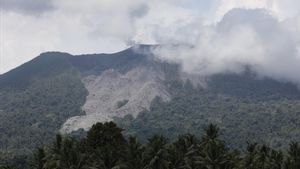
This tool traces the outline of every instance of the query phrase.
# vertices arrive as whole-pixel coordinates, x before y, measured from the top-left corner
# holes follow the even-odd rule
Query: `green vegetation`
[[[219,138],[219,129],[216,125],[210,124],[204,129],[202,137],[197,137],[191,134],[182,135],[176,138],[173,142],[169,142],[163,135],[154,135],[149,138],[145,144],[140,143],[137,138],[131,136],[126,139],[122,134],[121,129],[117,127],[115,123],[111,122],[105,123],[97,123],[87,132],[87,136],[81,139],[76,139],[57,135],[53,144],[48,146],[37,149],[29,159],[28,166],[32,169],[299,169],[300,165],[300,146],[297,142],[292,142],[286,152],[273,149],[265,145],[259,145],[255,143],[248,143],[246,151],[242,152],[237,150],[228,148],[224,141]],[[1,169],[9,168],[9,166],[3,166]]]
[[[73,56],[67,53],[55,52],[47,52],[7,73],[0,75],[0,161],[4,161],[22,163],[29,153],[37,146],[44,145],[53,139],[58,131],[66,120],[71,117],[84,114],[81,110],[81,106],[84,104],[87,91],[81,81],[81,76],[93,74],[99,74],[103,71],[110,68],[115,69],[121,72],[125,72],[144,61],[145,57],[141,54],[137,54],[133,50],[129,49],[118,53],[109,55],[105,54],[97,54],[78,56]]]
[[[29,154],[38,146],[43,148],[36,150],[33,160],[33,168],[39,168],[46,163],[53,168],[71,168],[72,164],[78,164],[72,168],[86,167],[91,168],[111,168],[117,165],[122,169],[126,165],[133,169],[141,166],[145,168],[177,168],[183,164],[182,160],[192,165],[194,160],[201,159],[205,151],[221,152],[221,159],[237,160],[234,168],[241,168],[243,163],[256,161],[251,168],[274,168],[273,161],[279,161],[281,168],[285,165],[296,165],[298,144],[294,143],[289,145],[291,141],[300,142],[300,92],[296,85],[256,76],[247,69],[243,75],[232,74],[215,75],[206,79],[207,87],[194,87],[190,81],[182,82],[178,65],[157,62],[150,59],[141,54],[134,53],[133,50],[126,50],[120,53],[109,55],[95,55],[73,56],[67,54],[55,52],[46,53],[8,73],[0,76],[0,161],[6,164],[16,164],[24,166]],[[166,77],[165,85],[172,97],[171,101],[167,103],[162,102],[159,97],[153,100],[150,110],[140,113],[136,119],[130,116],[120,119],[116,118],[115,122],[124,129],[123,134],[129,139],[124,139],[119,133],[115,136],[119,138],[116,145],[110,137],[113,124],[98,125],[99,129],[95,129],[94,136],[87,134],[82,130],[72,133],[78,139],[57,137],[56,146],[45,146],[54,139],[62,124],[70,117],[83,114],[80,108],[84,103],[87,92],[80,80],[82,75],[99,74],[106,69],[114,69],[123,73],[136,66],[153,65],[164,72]],[[194,153],[188,154],[186,148],[176,148],[181,140],[188,136],[199,137],[205,135],[206,131],[202,130],[210,121],[219,126],[222,132],[218,138],[224,140],[216,145],[210,145],[217,148],[211,149],[203,147],[203,138],[199,139],[196,144],[201,149],[192,149]],[[98,140],[98,131],[106,127],[108,132]],[[122,108],[128,101],[122,100],[115,105]],[[263,146],[247,144],[247,141],[256,142]],[[289,150],[284,153],[272,149],[284,149]],[[204,168],[197,162],[193,168]],[[243,151],[237,153],[233,149],[237,149]],[[115,132],[120,133],[119,129],[115,127]],[[138,154],[127,154],[133,151]],[[103,141],[102,137],[111,142]],[[184,136],[180,136],[185,133],[191,133]],[[261,160],[266,158],[267,162]],[[136,136],[136,139],[129,136]],[[175,148],[170,150],[170,146]]]
[[[6,88],[6,90],[0,90],[0,132],[0,153],[3,154],[0,158],[16,161],[23,159],[29,152],[38,145],[43,145],[49,143],[49,141],[53,139],[63,123],[70,117],[83,114],[81,111],[80,106],[85,102],[86,91],[80,80],[79,73],[73,70],[68,70],[57,75],[45,78],[34,79],[25,89]]]
[[[22,163],[29,153],[37,146],[45,145],[50,142],[66,120],[71,117],[83,114],[80,107],[84,104],[87,91],[81,82],[81,76],[88,74],[99,74],[103,71],[110,68],[115,69],[121,72],[125,72],[144,61],[145,57],[141,54],[137,54],[133,50],[129,49],[118,53],[109,55],[105,54],[98,54],[78,56],[73,56],[67,53],[55,52],[47,52],[7,73],[0,75],[0,161],[4,161]]]
[[[208,88],[194,87],[190,81],[183,83],[179,81],[171,81],[167,83],[174,98],[168,103],[161,102],[159,98],[155,99],[152,104],[150,111],[146,111],[139,114],[135,119],[129,116],[120,119],[116,118],[115,121],[119,126],[125,129],[124,135],[135,135],[142,141],[146,141],[148,137],[156,133],[162,134],[172,140],[176,139],[178,135],[185,133],[191,133],[199,136],[203,134],[201,128],[211,122],[217,124],[223,131],[221,138],[225,140],[230,147],[242,149],[246,148],[245,143],[248,141],[257,142],[262,144],[266,144],[274,148],[287,148],[292,137],[296,141],[300,141],[300,105],[299,92],[296,86],[286,83],[281,83],[270,79],[258,80],[253,77],[245,75],[220,75],[213,78],[210,82]]]

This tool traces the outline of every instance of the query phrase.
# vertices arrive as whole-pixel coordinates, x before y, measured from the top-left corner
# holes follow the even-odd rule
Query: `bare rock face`
[[[92,75],[83,78],[82,81],[89,93],[86,99],[86,102],[81,109],[86,112],[86,115],[72,117],[66,121],[61,130],[61,132],[67,133],[82,128],[86,130],[88,129],[97,122],[111,121],[113,117],[123,117],[128,114],[131,114],[135,118],[141,111],[150,109],[151,102],[156,96],[161,97],[163,101],[169,101],[170,96],[163,84],[165,78],[163,73],[150,66],[145,66],[132,69],[125,74],[121,74],[113,69],[105,70],[100,76]]]

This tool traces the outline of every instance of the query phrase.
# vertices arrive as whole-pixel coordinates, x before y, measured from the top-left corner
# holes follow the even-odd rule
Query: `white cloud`
[[[54,9],[53,2],[53,0],[46,0],[48,1],[42,0],[0,0],[0,8],[1,10],[10,11],[16,11],[25,14],[35,15],[39,13],[41,13],[52,10]]]
[[[186,36],[186,39],[182,39],[181,42],[189,44],[184,46],[176,45],[164,46],[154,49],[154,53],[164,60],[181,63],[184,71],[191,73],[196,73],[203,76],[208,76],[214,74],[225,72],[231,72],[240,73],[244,71],[245,66],[249,66],[261,76],[266,76],[281,80],[290,81],[300,83],[300,76],[295,72],[300,72],[299,37],[299,30],[295,30],[291,31],[288,27],[285,22],[280,22],[265,10],[261,9],[250,10],[242,9],[233,9],[226,14],[222,20],[215,25],[198,27],[196,34],[194,36]],[[174,40],[168,38],[165,44],[170,44],[178,39],[174,33]],[[292,18],[290,22],[294,23]],[[189,35],[184,33],[182,34]]]
[[[261,36],[255,28],[244,26],[234,29],[228,35],[221,34],[213,27],[215,21],[221,20],[224,14],[234,8],[265,8],[272,12],[272,14],[284,22],[279,27],[285,27],[285,35],[287,31],[294,36],[299,32],[300,24],[296,24],[292,27],[286,25],[291,25],[295,23],[295,19],[290,19],[299,12],[300,5],[298,0],[181,0],[124,0],[120,1],[116,0],[57,0],[45,1],[39,0],[35,1],[31,0],[0,0],[0,3],[6,2],[6,6],[1,8],[1,17],[0,21],[1,31],[0,73],[5,72],[31,59],[42,52],[49,51],[59,51],[68,52],[73,54],[90,53],[115,52],[124,49],[132,42],[139,43],[166,43],[191,45],[201,46],[201,48],[192,49],[186,57],[190,59],[194,59],[193,52],[212,55],[219,53],[211,52],[210,48],[216,49],[217,48],[209,45],[211,40],[224,54],[219,55],[214,60],[209,60],[218,66],[226,65],[218,59],[228,60],[238,58],[236,62],[248,62],[255,63],[262,58],[253,57],[265,52],[265,47],[259,44],[266,44],[260,41]],[[256,49],[242,58],[238,57],[240,53],[248,48]],[[233,39],[228,45],[232,48],[227,48],[222,46],[225,40],[228,40]],[[184,59],[174,53],[173,57],[182,61]],[[244,39],[249,39],[244,46],[235,46],[247,40]],[[298,36],[291,38],[296,42]],[[240,35],[236,35],[234,31],[238,31]],[[251,56],[253,59],[244,59]],[[234,46],[236,50],[232,49]]]
[[[139,43],[151,43],[151,36],[155,34],[154,29],[168,28],[169,25],[176,26],[175,22],[189,17],[191,12],[185,9],[185,7],[181,7],[184,1],[180,0],[167,0],[163,1],[155,0],[151,1],[143,0],[122,0],[122,2],[115,0],[87,0],[83,1],[75,0],[55,0],[49,1],[15,0],[11,1],[5,0],[1,0],[0,2],[6,4],[6,8],[1,8],[1,40],[0,73],[4,72],[25,62],[38,55],[39,53],[51,50],[69,52],[73,54],[90,53],[115,52],[126,48],[129,42],[136,41]]]

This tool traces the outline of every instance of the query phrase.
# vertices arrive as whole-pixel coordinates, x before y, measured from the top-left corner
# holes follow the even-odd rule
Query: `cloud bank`
[[[1,10],[10,11],[14,11],[25,14],[39,14],[44,12],[49,11],[54,9],[53,2],[53,0],[13,0],[0,0],[0,8]]]
[[[165,46],[154,51],[161,59],[182,64],[186,72],[195,73],[205,76],[222,72],[242,72],[244,64],[250,66],[262,76],[267,76],[290,81],[300,82],[298,74],[300,67],[299,57],[300,25],[300,1],[296,0],[170,0],[121,0],[87,0],[83,1],[75,0],[0,0],[0,73],[3,73],[21,64],[46,51],[62,51],[74,54],[91,53],[108,53],[120,51],[136,43],[153,44],[161,44]]]
[[[184,71],[205,76],[226,72],[240,73],[244,71],[246,66],[249,67],[259,75],[292,82],[300,83],[300,75],[297,73],[300,72],[300,36],[299,22],[299,18],[295,18],[281,22],[264,9],[234,9],[225,14],[221,21],[214,25],[206,26],[200,25],[195,29],[193,25],[179,30],[166,39],[161,40],[164,46],[154,49],[154,53],[160,58],[164,60],[179,63],[182,65]],[[193,35],[188,35],[193,31]]]

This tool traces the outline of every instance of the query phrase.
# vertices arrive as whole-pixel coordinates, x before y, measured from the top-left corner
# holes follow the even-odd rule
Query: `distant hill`
[[[152,56],[149,49],[154,46],[141,45],[113,54],[95,54],[74,56],[66,53],[54,52],[44,53],[32,60],[0,76],[0,149],[4,157],[12,158],[16,155],[31,153],[32,148],[48,143],[54,137],[57,132],[69,133],[81,128],[88,129],[93,123],[114,120],[125,129],[125,134],[134,134],[143,140],[155,133],[163,133],[171,139],[182,133],[202,134],[201,128],[211,122],[217,123],[223,131],[222,136],[233,147],[242,148],[246,141],[255,141],[265,143],[275,147],[284,147],[292,140],[300,141],[300,92],[296,85],[288,82],[281,82],[268,78],[258,77],[247,68],[243,74],[233,74],[225,73],[203,78],[201,85],[190,75],[182,73],[179,65],[162,62]]]

